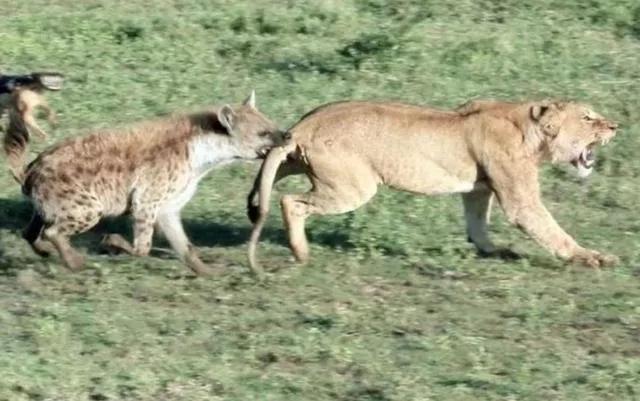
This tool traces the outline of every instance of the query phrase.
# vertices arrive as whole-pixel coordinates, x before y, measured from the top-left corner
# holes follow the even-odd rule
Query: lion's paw
[[[582,249],[573,256],[570,260],[571,263],[578,264],[594,268],[605,267],[610,267],[615,265],[619,263],[619,258],[614,255],[601,253],[597,251],[588,249]]]

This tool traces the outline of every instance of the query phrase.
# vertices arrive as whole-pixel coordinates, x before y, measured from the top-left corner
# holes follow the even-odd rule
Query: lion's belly
[[[470,192],[479,189],[485,185],[478,181],[477,169],[472,166],[462,168],[459,166],[448,168],[432,161],[423,161],[420,163],[412,163],[407,160],[401,160],[393,165],[383,169],[382,180],[384,184],[401,190],[429,195],[460,193]]]

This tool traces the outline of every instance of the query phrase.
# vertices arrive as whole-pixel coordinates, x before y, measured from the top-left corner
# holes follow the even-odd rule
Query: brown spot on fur
[[[108,155],[113,158],[118,158],[121,156],[121,152],[119,148],[115,147],[109,148]]]
[[[179,143],[179,142],[178,138],[172,138],[168,140],[165,145],[166,148],[172,148],[176,147]]]
[[[81,199],[75,199],[74,202],[76,205],[82,208],[84,207],[88,207],[90,206],[89,202]]]
[[[69,184],[71,183],[71,179],[69,175],[64,172],[59,172],[58,174],[58,178],[61,182],[65,184]]]
[[[83,175],[85,171],[85,170],[82,165],[77,164],[75,170],[76,174],[81,175]]]

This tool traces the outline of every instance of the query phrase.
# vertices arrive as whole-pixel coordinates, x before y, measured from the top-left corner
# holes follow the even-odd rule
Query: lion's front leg
[[[542,203],[537,176],[537,169],[523,169],[514,174],[517,169],[492,171],[496,174],[492,177],[494,190],[509,221],[531,236],[536,242],[560,258],[592,267],[608,266],[617,263],[617,257],[581,247],[574,239],[561,228]]]
[[[497,248],[489,238],[488,227],[493,197],[493,192],[488,188],[483,190],[479,190],[462,194],[464,208],[464,212],[468,241],[474,244],[480,256],[485,257],[495,257],[505,259],[516,259],[520,257],[517,253],[507,248]]]
[[[541,245],[559,257],[568,261],[592,267],[597,267],[610,266],[616,264],[618,260],[617,257],[581,247],[574,239],[561,228],[539,199],[537,201],[531,202],[523,207],[513,207],[503,206],[510,221],[528,234]]]
[[[489,254],[495,252],[496,248],[488,236],[488,225],[493,193],[489,190],[484,191],[476,191],[462,194],[467,235],[469,241],[475,245],[479,252]]]

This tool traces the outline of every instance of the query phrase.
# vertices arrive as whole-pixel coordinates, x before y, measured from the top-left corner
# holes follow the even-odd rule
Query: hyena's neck
[[[215,134],[198,135],[190,139],[189,146],[189,162],[192,170],[198,175],[202,174],[206,172],[217,165],[229,163],[238,157],[238,153],[236,148],[232,142],[231,137],[227,135]]]

